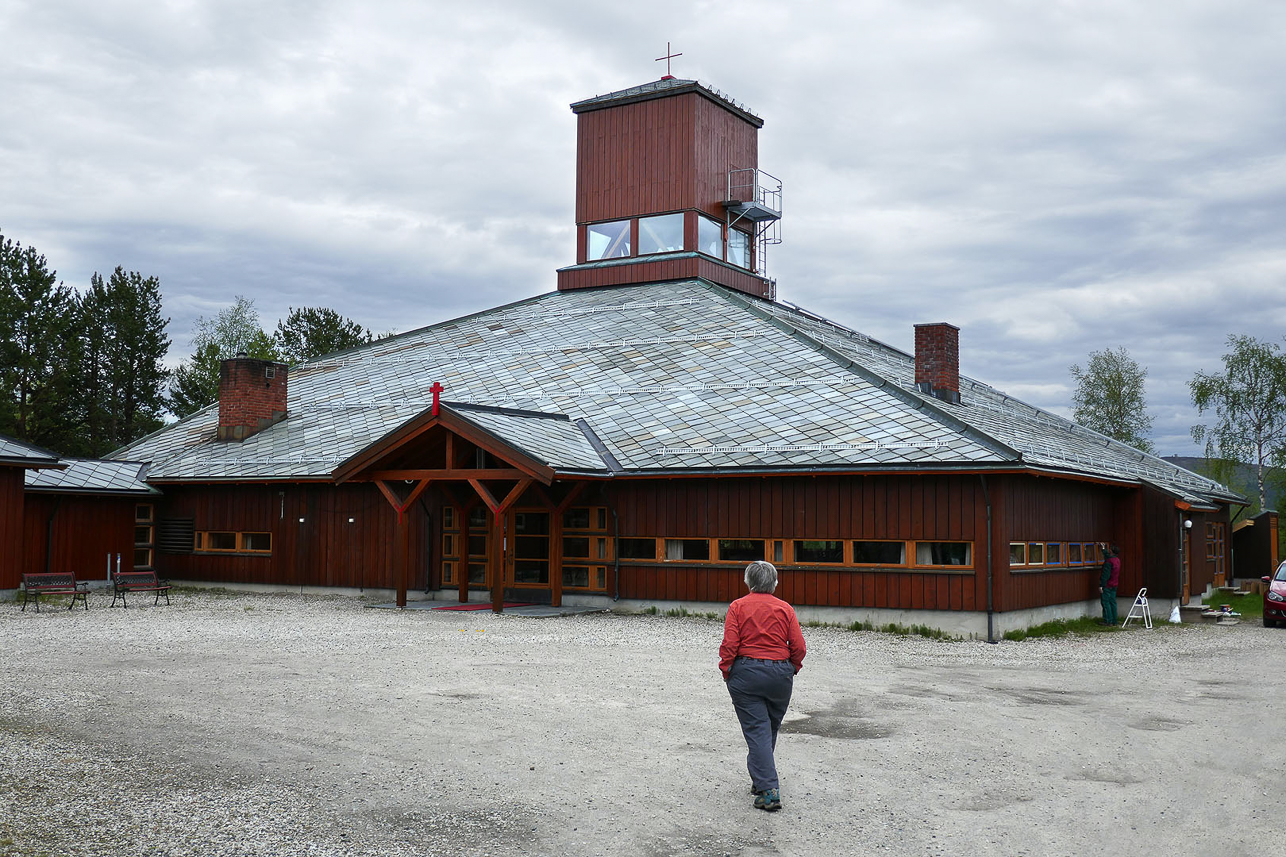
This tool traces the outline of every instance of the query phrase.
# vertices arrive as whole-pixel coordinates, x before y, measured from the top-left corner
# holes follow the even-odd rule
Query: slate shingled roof
[[[66,466],[66,470],[27,471],[25,483],[28,490],[67,493],[119,494],[154,494],[158,492],[143,481],[147,468],[147,464],[137,461],[125,461],[75,458],[63,458],[59,461]]]
[[[660,474],[756,470],[765,472],[1028,468],[1135,483],[1149,481],[1179,496],[1233,499],[1227,488],[1018,401],[972,379],[962,378],[962,405],[950,405],[915,390],[913,357],[790,305],[759,300],[700,281],[549,293],[304,363],[289,372],[288,418],[241,443],[216,442],[217,406],[212,406],[117,452],[116,456],[152,462],[148,478],[155,481],[326,478],[341,464],[431,406],[430,385],[439,381],[460,415],[561,473]]]
[[[6,436],[0,435],[0,465],[34,468],[45,468],[58,466],[58,455],[49,451]]]

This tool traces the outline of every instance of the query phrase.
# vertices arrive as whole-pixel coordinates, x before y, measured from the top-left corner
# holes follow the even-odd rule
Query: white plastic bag
[[[1173,624],[1177,624],[1181,623],[1180,608],[1176,603],[1173,607],[1169,617],[1169,622]]]

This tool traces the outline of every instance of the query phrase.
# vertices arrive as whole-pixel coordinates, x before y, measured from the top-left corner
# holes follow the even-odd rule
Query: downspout
[[[994,632],[993,574],[992,550],[993,532],[992,506],[990,500],[985,474],[979,474],[986,510],[986,528],[987,546],[986,550],[987,568],[986,586],[987,608],[987,642],[991,644],[997,643]]]

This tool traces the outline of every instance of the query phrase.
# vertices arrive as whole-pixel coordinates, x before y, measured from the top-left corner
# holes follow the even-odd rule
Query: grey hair
[[[771,593],[775,591],[778,583],[778,571],[771,563],[764,561],[756,561],[749,564],[745,570],[744,579],[745,584],[752,592]]]

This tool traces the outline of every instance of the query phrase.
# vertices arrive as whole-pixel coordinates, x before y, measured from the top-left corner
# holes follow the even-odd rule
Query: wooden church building
[[[224,363],[219,403],[120,450],[115,457],[147,463],[145,483],[155,491],[152,560],[164,577],[205,582],[393,590],[397,598],[515,602],[716,610],[743,593],[742,572],[748,560],[769,559],[781,569],[780,594],[808,618],[923,624],[979,636],[1096,610],[1098,542],[1118,542],[1124,557],[1123,598],[1148,585],[1154,603],[1185,599],[1227,576],[1229,506],[1241,500],[1218,484],[1012,398],[959,372],[960,330],[945,321],[915,325],[912,355],[778,299],[764,262],[782,212],[782,183],[758,168],[759,116],[701,82],[669,78],[578,102],[575,261],[557,272],[557,290],[293,366],[242,358]]]

